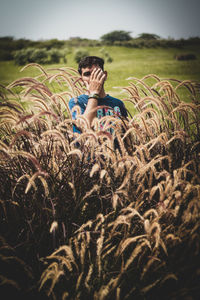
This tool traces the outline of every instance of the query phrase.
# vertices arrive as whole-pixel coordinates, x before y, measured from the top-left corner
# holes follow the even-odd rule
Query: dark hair
[[[82,58],[79,63],[78,70],[79,74],[82,75],[82,68],[91,67],[93,65],[98,65],[103,71],[104,69],[104,60],[102,58],[95,56],[88,56],[83,58]]]

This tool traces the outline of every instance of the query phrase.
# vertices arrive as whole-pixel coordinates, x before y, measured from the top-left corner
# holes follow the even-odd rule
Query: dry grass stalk
[[[52,232],[57,250],[51,255],[46,257],[48,264],[41,277],[40,289],[46,289],[49,297],[53,298],[59,290],[58,298],[69,299],[84,299],[86,291],[90,299],[127,299],[139,295],[149,297],[161,291],[170,280],[179,282],[179,275],[183,273],[183,264],[187,272],[192,269],[196,275],[195,263],[189,264],[185,258],[196,259],[199,252],[199,218],[200,212],[199,163],[199,111],[200,107],[196,100],[197,86],[191,81],[162,80],[154,74],[149,74],[140,80],[135,78],[125,90],[129,94],[125,100],[133,104],[135,113],[125,121],[109,115],[100,120],[95,118],[91,128],[78,107],[74,108],[79,116],[77,120],[73,120],[67,104],[69,98],[84,93],[84,87],[77,72],[71,68],[46,70],[36,64],[29,64],[41,70],[41,74],[35,78],[21,78],[10,84],[2,98],[0,109],[1,116],[0,125],[0,178],[2,187],[0,204],[3,209],[2,225],[10,230],[16,230],[16,237],[24,236],[22,246],[27,237],[35,235],[35,248],[42,252],[41,243],[36,241],[52,243]],[[183,103],[179,96],[179,90],[184,88],[191,97],[191,103]],[[72,128],[73,123],[81,128],[82,134],[73,134]],[[13,89],[18,86],[23,90],[19,95],[15,95]],[[23,217],[21,225],[17,223],[20,213]],[[184,285],[194,288],[190,279]],[[115,149],[114,138],[119,143],[119,149]],[[9,211],[13,212],[11,223]],[[173,273],[172,264],[178,274]],[[137,286],[131,279],[138,281]],[[7,101],[7,97],[11,97],[12,101]],[[154,85],[148,84],[153,79]],[[54,87],[59,91],[55,94]],[[110,130],[114,131],[112,136]]]

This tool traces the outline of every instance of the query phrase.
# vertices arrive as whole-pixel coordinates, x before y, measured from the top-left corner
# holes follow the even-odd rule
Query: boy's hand
[[[90,78],[89,84],[88,85],[88,89],[90,94],[100,94],[101,91],[103,86],[106,75],[100,68],[95,68],[92,72]]]

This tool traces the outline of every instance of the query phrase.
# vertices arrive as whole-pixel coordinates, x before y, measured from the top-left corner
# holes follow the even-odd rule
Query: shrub
[[[62,58],[64,63],[67,63],[66,56],[67,51],[63,49],[64,50],[54,49],[48,50],[45,48],[27,48],[25,49],[19,50],[15,52],[14,57],[15,63],[19,65],[24,65],[28,63],[32,63],[32,62],[40,64],[50,64],[59,63]]]
[[[105,62],[109,63],[113,62],[113,59],[107,51],[103,48],[102,47],[99,51],[103,57],[105,61]]]
[[[189,54],[180,54],[175,56],[175,59],[178,60],[195,60],[196,59],[196,55],[191,53],[187,53]]]
[[[110,56],[106,58],[106,62],[108,63],[112,63],[113,62],[113,58],[111,58]]]
[[[26,48],[28,49],[23,49],[16,51],[15,50],[14,57],[15,63],[19,65],[24,65],[30,62],[33,62],[32,58],[33,54],[33,52],[36,50],[33,48]]]
[[[78,49],[79,50],[76,50],[74,57],[74,61],[75,59],[76,63],[79,63],[82,58],[84,58],[84,57],[89,55],[89,52],[88,51],[83,49],[83,50]]]
[[[28,62],[34,62],[39,64],[43,64],[48,63],[48,53],[46,49],[47,48],[43,48],[39,49],[34,49],[30,56],[28,56]]]
[[[48,53],[50,57],[49,61],[52,63],[59,63],[61,57],[61,53],[56,49],[50,49],[52,50],[48,51]]]
[[[0,49],[0,61],[6,61],[13,60],[13,54],[10,52],[6,50],[2,49]]]

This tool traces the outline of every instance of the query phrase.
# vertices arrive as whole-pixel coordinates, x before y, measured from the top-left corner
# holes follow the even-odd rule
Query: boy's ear
[[[107,80],[108,72],[106,71],[104,71],[105,76],[106,74],[105,80]]]

